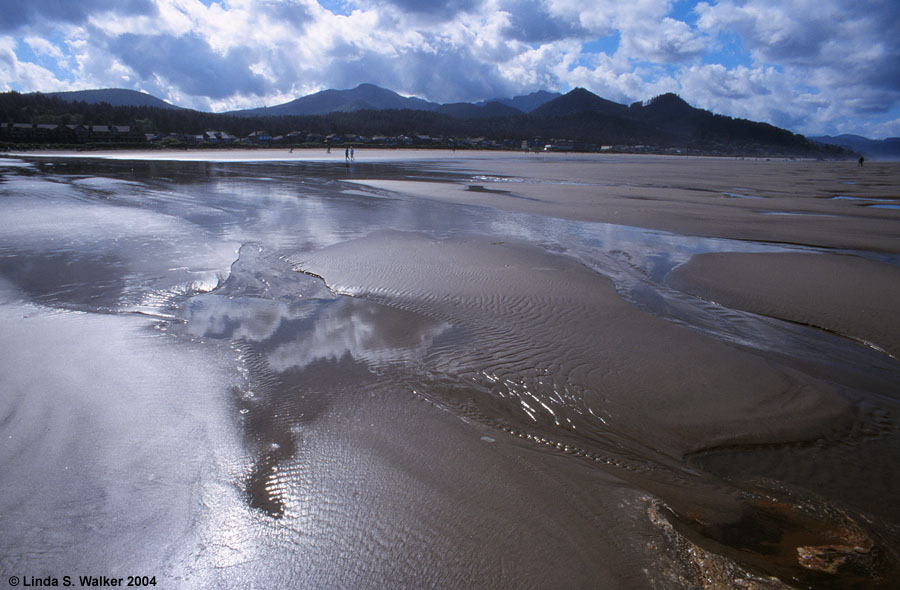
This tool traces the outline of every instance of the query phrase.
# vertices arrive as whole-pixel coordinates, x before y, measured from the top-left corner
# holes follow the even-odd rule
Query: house
[[[112,139],[112,132],[109,126],[105,125],[93,125],[89,127],[89,136],[88,138],[90,142],[110,142]]]
[[[64,132],[66,136],[75,138],[72,143],[86,143],[89,133],[87,128],[81,124],[68,124],[64,127],[68,130]]]
[[[272,136],[268,133],[264,131],[254,131],[244,140],[251,143],[260,144],[267,144],[272,142]]]
[[[59,125],[53,124],[38,124],[33,126],[34,128],[34,140],[40,142],[49,142],[55,139],[56,135],[56,131]]]
[[[33,124],[14,123],[10,125],[10,141],[20,141],[22,142],[33,141],[34,135]]]
[[[205,141],[216,144],[221,143],[231,143],[237,141],[236,137],[224,131],[206,131],[203,135]]]

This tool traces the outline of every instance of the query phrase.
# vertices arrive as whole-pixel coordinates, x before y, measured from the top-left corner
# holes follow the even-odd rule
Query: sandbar
[[[696,255],[687,263],[674,270],[668,277],[669,284],[681,290],[727,306],[825,329],[872,345],[900,359],[900,309],[896,306],[900,298],[900,270],[897,266],[849,255],[790,253],[705,253]]]

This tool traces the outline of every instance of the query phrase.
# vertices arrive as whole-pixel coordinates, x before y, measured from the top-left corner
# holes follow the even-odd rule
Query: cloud
[[[784,3],[773,0],[757,0],[740,4],[726,0],[713,6],[703,3],[698,5],[698,27],[710,32],[736,34],[757,63],[781,64],[784,68],[794,68],[820,78],[816,83],[821,85],[840,82],[846,84],[862,83],[900,92],[900,4],[893,0],[861,2],[838,0],[827,2],[809,1]]]
[[[52,91],[67,90],[71,88],[70,84],[57,78],[55,74],[46,68],[32,63],[19,61],[16,51],[17,41],[10,37],[0,36],[0,90],[13,90],[14,84],[19,87],[24,87],[32,91],[42,91],[47,92]]]
[[[25,42],[35,54],[48,56],[59,59],[64,59],[64,56],[60,48],[43,38],[31,36],[24,39]]]
[[[795,0],[726,0],[698,3],[692,15],[684,0],[448,0],[340,0],[340,14],[313,0],[86,0],[79,2],[0,0],[0,31],[16,31],[0,48],[0,70],[5,86],[23,90],[120,86],[143,90],[186,107],[221,110],[276,104],[326,88],[351,88],[364,81],[439,102],[471,101],[525,93],[540,89],[565,91],[580,85],[607,98],[626,103],[672,90],[704,108],[810,131],[831,131],[849,126],[873,128],[896,118],[900,97],[900,5],[894,0]]]
[[[580,20],[575,20],[556,14],[551,14],[547,7],[539,0],[507,0],[500,3],[500,9],[509,14],[509,21],[503,32],[507,38],[532,43],[543,43],[572,38],[588,38],[591,34],[581,25]]]
[[[436,22],[444,22],[452,19],[463,13],[475,10],[482,2],[478,0],[445,0],[441,1],[427,0],[361,0],[356,3],[367,9],[374,9],[391,7],[418,20]]]
[[[48,0],[1,0],[0,5],[0,14],[4,15],[0,21],[0,31],[13,31],[25,26],[46,23],[84,24],[90,15],[105,12],[114,12],[118,14],[139,14],[150,15],[156,11],[152,0],[86,0],[70,1]]]
[[[646,61],[662,63],[679,63],[692,60],[699,57],[706,49],[706,44],[685,22],[666,17],[656,21],[638,21],[631,24],[627,29],[623,29],[620,50],[626,56]]]
[[[309,6],[303,2],[295,0],[285,0],[281,1],[271,1],[262,3],[256,6],[258,11],[263,12],[266,8],[265,13],[270,14],[273,20],[287,23],[295,29],[301,29],[312,20],[313,16]]]
[[[749,52],[756,70],[771,68],[781,73],[782,90],[770,99],[783,107],[787,102],[815,103],[816,107],[805,114],[798,113],[793,119],[806,129],[816,125],[832,131],[839,129],[843,119],[854,119],[888,112],[900,102],[900,5],[894,0],[857,1],[837,0],[826,2],[807,0],[785,3],[775,0],[753,0],[739,3],[732,0],[724,0],[714,5],[700,3],[697,7],[699,29],[711,34],[737,36],[745,50]],[[745,71],[738,69],[719,76],[724,84],[733,86],[738,78],[747,78]],[[747,93],[756,92],[756,100],[767,96],[749,84],[744,84]],[[696,83],[695,71],[687,79]]]
[[[109,50],[143,79],[162,78],[168,81],[182,91],[191,94],[217,98],[228,96],[234,93],[264,95],[267,89],[267,84],[264,78],[252,71],[252,52],[235,50],[220,54],[212,50],[208,43],[197,35],[180,36],[123,34],[110,40],[108,44]]]

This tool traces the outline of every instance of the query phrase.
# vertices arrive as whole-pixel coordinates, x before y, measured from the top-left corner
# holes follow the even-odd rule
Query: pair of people
[[[355,159],[354,156],[354,151],[353,147],[347,147],[345,150],[345,160],[348,161],[352,161]]]

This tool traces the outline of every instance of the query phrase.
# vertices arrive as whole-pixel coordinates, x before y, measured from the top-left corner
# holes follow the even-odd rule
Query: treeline
[[[211,130],[224,131],[239,137],[245,137],[255,131],[264,130],[273,135],[281,135],[300,130],[323,135],[352,133],[365,136],[384,135],[421,134],[433,136],[480,136],[500,138],[526,139],[532,135],[529,131],[523,131],[528,118],[524,115],[510,118],[468,120],[430,111],[406,110],[393,110],[337,112],[326,115],[304,116],[243,117],[203,112],[189,109],[172,109],[142,106],[112,106],[107,103],[70,102],[38,93],[24,94],[12,91],[0,94],[0,122],[43,124],[81,124],[128,125],[139,128],[145,133],[163,134],[174,133],[198,134]]]
[[[256,131],[264,131],[274,136],[300,131],[326,136],[330,134],[372,136],[426,135],[431,137],[484,138],[489,140],[532,141],[536,138],[565,139],[595,146],[646,146],[736,153],[767,150],[773,153],[817,154],[828,157],[846,155],[847,150],[810,142],[804,137],[771,125],[718,115],[692,107],[673,95],[664,95],[646,104],[636,103],[614,114],[592,111],[556,116],[515,115],[511,116],[464,119],[433,111],[393,110],[343,112],[314,116],[241,117],[190,110],[141,106],[112,106],[106,103],[69,102],[41,93],[0,92],[0,123],[111,125],[127,125],[144,134],[201,134],[207,131],[223,131],[242,139]]]

